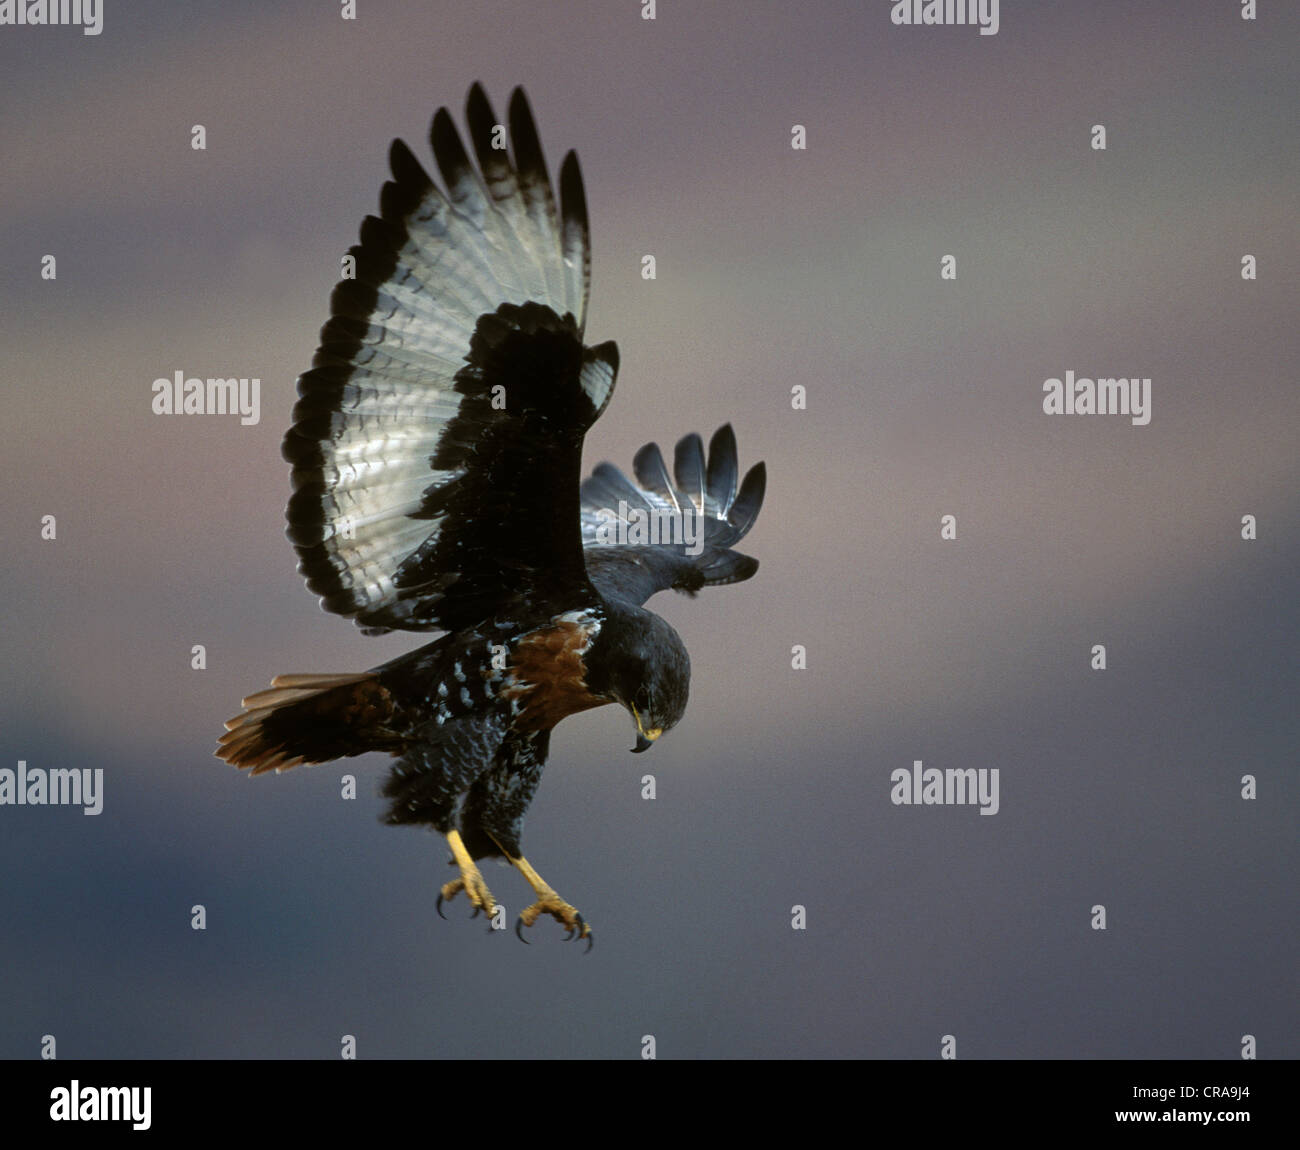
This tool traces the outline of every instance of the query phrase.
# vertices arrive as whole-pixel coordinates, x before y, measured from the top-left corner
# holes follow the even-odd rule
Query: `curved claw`
[[[524,936],[522,932],[524,926],[522,916],[516,921],[516,929],[515,933],[520,940],[527,945],[530,945],[528,941]]]
[[[438,895],[436,903],[436,910],[439,916],[446,921],[446,917],[442,911],[442,907],[444,899],[440,891]]]

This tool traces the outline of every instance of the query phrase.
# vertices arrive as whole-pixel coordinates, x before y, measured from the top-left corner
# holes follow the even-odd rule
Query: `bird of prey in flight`
[[[545,913],[591,944],[591,926],[532,868],[519,846],[524,815],[539,783],[553,726],[572,713],[613,702],[629,711],[641,752],[682,719],[688,697],[689,657],[677,632],[643,605],[654,593],[739,582],[753,576],[758,562],[731,549],[753,526],[763,500],[765,472],[760,462],[738,483],[737,445],[729,424],[713,434],[707,454],[696,433],[677,442],[671,475],[657,444],[647,444],[633,459],[634,482],[607,462],[581,480],[583,437],[612,399],[619,359],[614,342],[583,345],[590,279],[589,227],[581,173],[572,151],[560,167],[558,210],[529,105],[521,88],[510,99],[507,135],[477,83],[468,94],[466,117],[477,168],[445,108],[432,119],[431,144],[443,186],[436,185],[403,141],[394,140],[378,215],[365,218],[331,302],[312,365],[298,380],[299,399],[281,451],[293,470],[287,529],[308,585],[326,610],[352,619],[369,635],[397,630],[445,632],[431,643],[362,674],[283,674],[247,699],[221,739],[217,756],[254,774],[380,750],[398,758],[385,786],[390,824],[428,824],[444,835],[460,875],[440,888],[438,908],[461,892],[491,918],[496,904],[476,863],[500,855],[521,872],[536,896],[515,925],[519,936]]]

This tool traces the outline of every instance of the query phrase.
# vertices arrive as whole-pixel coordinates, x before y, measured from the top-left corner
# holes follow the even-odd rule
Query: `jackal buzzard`
[[[468,93],[467,119],[477,171],[446,109],[433,118],[430,143],[446,190],[435,185],[405,143],[393,141],[380,215],[366,218],[351,254],[355,274],[337,284],[312,367],[298,380],[299,399],[282,449],[293,473],[287,532],[300,557],[300,570],[326,610],[354,619],[369,635],[396,630],[447,632],[424,647],[362,674],[278,676],[229,722],[217,755],[255,774],[379,750],[398,757],[385,788],[389,823],[429,824],[445,835],[460,876],[441,888],[437,906],[463,890],[477,911],[496,906],[475,860],[504,854],[537,894],[515,931],[547,913],[590,942],[590,925],[543,881],[520,852],[522,822],[546,761],[550,730],[569,714],[613,702],[630,711],[641,752],[682,718],[688,695],[689,657],[677,633],[641,604],[660,590],[694,591],[750,578],[758,563],[730,549],[752,527],[762,503],[765,472],[760,462],[738,483],[736,443],[728,425],[714,434],[707,457],[698,434],[677,443],[672,477],[657,446],[649,443],[634,458],[635,483],[606,463],[580,484],[583,437],[611,400],[619,359],[614,342],[583,346],[590,268],[587,212],[578,161],[571,151],[561,165],[559,215],[530,109],[518,88],[509,107],[510,152],[481,86]]]

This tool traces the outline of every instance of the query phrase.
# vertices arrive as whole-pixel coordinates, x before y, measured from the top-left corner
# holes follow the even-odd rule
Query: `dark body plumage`
[[[313,365],[299,380],[299,399],[282,451],[293,467],[288,533],[300,556],[300,569],[326,609],[354,619],[368,634],[399,630],[447,632],[433,643],[360,675],[281,675],[229,722],[218,755],[255,773],[379,750],[399,757],[383,792],[391,799],[389,822],[427,824],[446,834],[462,878],[443,887],[443,898],[464,890],[481,910],[493,906],[473,860],[502,853],[522,871],[540,898],[522,920],[548,912],[587,936],[589,929],[521,857],[521,826],[547,756],[550,729],[569,714],[615,701],[630,710],[642,751],[685,713],[690,661],[676,632],[641,605],[660,589],[687,591],[749,578],[758,564],[730,548],[752,527],[763,498],[761,463],[739,485],[736,448],[729,426],[715,433],[707,455],[696,434],[677,444],[672,477],[656,445],[645,446],[634,459],[635,484],[607,463],[581,482],[583,436],[611,400],[619,361],[615,344],[583,345],[591,259],[581,174],[572,152],[561,166],[558,214],[531,114],[520,89],[510,104],[511,160],[482,89],[475,84],[466,106],[477,172],[446,110],[435,115],[430,138],[446,190],[436,186],[404,144],[395,140],[379,217],[368,217],[350,254],[356,274],[337,285]]]

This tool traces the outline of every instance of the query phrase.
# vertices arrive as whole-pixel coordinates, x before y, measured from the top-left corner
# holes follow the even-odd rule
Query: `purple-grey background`
[[[355,1034],[360,1057],[637,1056],[652,1033],[659,1057],[934,1056],[949,1033],[963,1058],[1235,1058],[1249,1033],[1263,1058],[1300,1056],[1297,722],[1300,176],[1296,139],[1300,8],[1268,2],[1250,23],[1233,0],[1000,4],[1000,30],[893,27],[887,2],[661,4],[648,22],[639,2],[418,4],[362,0],[354,23],[330,3],[104,3],[104,31],[0,26],[0,336],[4,472],[0,766],[104,768],[104,811],[0,806],[0,1057],[35,1058],[50,1033],[61,1057],[338,1057],[341,1035]],[[390,138],[403,135],[431,169],[426,132],[436,106],[461,110],[476,78],[502,113],[513,84],[527,87],[552,171],[571,146],[582,156],[595,248],[588,342],[618,339],[623,362],[615,401],[588,438],[587,466],[732,421],[744,465],[767,460],[768,502],[745,547],[763,566],[749,584],[652,602],[684,635],[695,667],[688,717],[648,755],[631,759],[628,718],[611,707],[563,723],[524,838],[529,858],[595,924],[596,948],[586,957],[545,919],[525,947],[433,902],[449,870],[437,836],[380,825],[381,756],[250,780],[211,757],[223,721],[277,672],[363,670],[424,640],[368,637],[316,607],[282,533],[288,474],[277,449],[345,250],[377,202]],[[1152,377],[1152,423],[1043,415],[1042,380],[1066,373]],[[152,380],[174,374],[262,378],[261,422],[151,414]],[[920,758],[927,766],[1000,769],[1001,811],[891,805],[889,773]],[[487,880],[514,916],[528,892],[519,876],[489,866]],[[357,774],[358,800],[339,799],[343,773]],[[1108,670],[1089,669],[1094,643],[1106,644]],[[944,254],[957,256],[957,282],[939,279]]]

